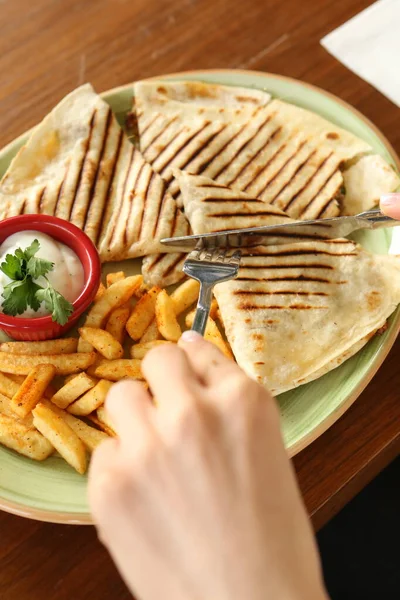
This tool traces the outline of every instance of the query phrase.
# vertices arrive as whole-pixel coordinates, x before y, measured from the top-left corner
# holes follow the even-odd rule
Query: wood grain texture
[[[85,81],[90,81],[98,92],[148,76],[198,68],[237,68],[262,70],[302,79],[334,93],[355,106],[376,124],[400,153],[399,110],[393,104],[331,57],[319,44],[321,37],[369,5],[371,0],[349,0],[345,2],[303,0],[300,6],[297,0],[246,0],[162,0],[35,0],[2,0],[0,14],[0,68],[2,76],[0,91],[0,142],[2,146],[36,123],[68,92]],[[400,346],[398,342],[376,377],[346,415],[317,441],[295,458],[294,462],[306,503],[316,528],[321,527],[400,451],[400,403],[397,398],[400,387]],[[85,600],[127,600],[130,596],[91,527],[59,526],[32,522],[0,512],[0,595],[3,600]]]

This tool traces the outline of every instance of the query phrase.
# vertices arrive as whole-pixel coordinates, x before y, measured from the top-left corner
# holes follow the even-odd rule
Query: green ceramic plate
[[[397,334],[400,320],[400,312],[396,311],[389,321],[389,326],[384,334],[375,336],[362,351],[338,368],[316,381],[279,396],[285,442],[290,454],[294,455],[318,437],[340,417],[355,400],[376,372],[392,345]],[[21,515],[46,521],[76,523],[90,523],[86,494],[86,478],[78,475],[60,458],[53,457],[42,463],[36,463],[0,446],[0,508]],[[192,79],[265,89],[275,96],[311,110],[364,139],[380,154],[398,168],[400,164],[393,149],[388,142],[371,123],[354,109],[335,97],[319,89],[295,80],[273,75],[254,72],[220,70],[184,73],[168,76],[177,79]],[[131,85],[106,92],[104,96],[122,122],[131,104]],[[388,253],[391,232],[381,230],[373,233],[364,233],[359,240],[369,250],[379,253]],[[0,151],[0,174],[4,173],[10,161],[27,138],[25,134]],[[139,261],[126,261],[123,268],[128,272],[139,270]]]

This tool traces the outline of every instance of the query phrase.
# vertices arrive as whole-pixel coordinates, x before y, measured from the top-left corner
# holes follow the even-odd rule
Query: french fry
[[[21,385],[23,382],[25,378],[25,375],[21,375],[10,373],[9,374],[8,372],[7,377],[19,385]]]
[[[144,343],[157,340],[160,339],[161,336],[158,330],[156,321],[154,318],[153,320],[149,326],[148,326],[140,340],[141,343]]]
[[[165,344],[170,343],[165,340],[155,340],[145,343],[139,343],[132,346],[130,350],[131,357],[135,359],[143,359],[147,352],[156,347]]]
[[[48,364],[40,364],[32,368],[25,380],[11,400],[12,406],[16,414],[22,417],[26,417],[41,399],[48,385],[55,375],[56,371],[54,365]]]
[[[116,437],[117,435],[114,430],[110,428],[107,424],[101,421],[97,416],[92,414],[87,417],[87,419],[88,419],[93,423],[103,432],[109,437]]]
[[[99,287],[96,293],[94,300],[94,302],[98,302],[102,296],[103,296],[106,289],[103,283],[101,282],[100,281]]]
[[[214,297],[211,303],[209,316],[215,321],[218,315],[218,312],[219,310],[217,301]]]
[[[16,354],[34,354],[47,355],[68,354],[76,352],[78,341],[76,338],[64,338],[60,339],[34,342],[8,342],[0,344],[0,351]]]
[[[122,271],[118,271],[120,272],[115,272],[107,274],[106,277],[106,282],[107,288],[111,286],[113,284],[124,279],[125,279],[125,273]]]
[[[214,320],[209,317],[207,323],[204,338],[212,343],[219,348],[224,355],[232,360],[234,358],[231,350],[229,346],[222,336]],[[185,321],[187,326],[190,327],[192,326],[194,317],[194,311],[193,311],[187,315]]]
[[[52,396],[51,401],[53,403],[60,408],[63,409],[67,407],[78,398],[96,385],[96,381],[85,373],[81,373],[74,376],[61,388]]]
[[[164,289],[157,296],[155,308],[155,311],[157,327],[163,337],[167,340],[173,342],[177,342],[181,336],[181,328],[176,318],[175,305]]]
[[[91,377],[95,377],[95,373],[96,369],[99,365],[104,363],[108,361],[107,360],[99,354],[96,353],[95,360],[91,366],[86,370],[87,375]]]
[[[170,297],[173,302],[175,310],[175,314],[178,315],[182,313],[192,306],[197,300],[199,295],[200,283],[193,279],[189,279],[183,283],[172,292]]]
[[[131,338],[136,341],[142,337],[145,331],[151,323],[155,315],[155,305],[157,297],[161,290],[158,286],[154,286],[146,293],[141,298],[134,307],[126,325],[126,328]]]
[[[40,403],[33,409],[33,419],[34,425],[38,430],[54,447],[59,453],[78,473],[83,474],[86,470],[87,463],[85,446],[81,440],[61,416],[47,404]]]
[[[124,378],[143,379],[140,367],[142,361],[135,359],[119,359],[112,361],[106,361],[99,365],[95,370],[95,376],[104,379],[111,381],[118,381]]]
[[[90,452],[93,452],[102,442],[110,437],[106,432],[100,431],[88,425],[81,420],[66,412],[64,412],[63,418],[69,426],[78,436]]]
[[[15,419],[21,422],[28,427],[33,427],[33,418],[31,414],[26,415],[26,417],[22,418],[18,417],[13,408],[11,399],[4,395],[0,393],[0,414],[2,414]]]
[[[56,369],[56,374],[61,375],[67,375],[85,370],[94,362],[96,356],[94,352],[90,353],[82,353],[39,356],[41,355],[24,355],[12,354],[4,352],[0,352],[0,372],[22,375],[26,375],[36,366],[40,364],[52,364]]]
[[[97,408],[96,414],[97,418],[104,424],[112,431],[115,433],[116,429],[114,424],[110,418],[108,413],[105,407],[104,406]]]
[[[9,448],[23,455],[35,460],[40,461],[44,460],[53,453],[54,449],[53,445],[41,433],[19,421],[0,413],[0,443]]]
[[[114,360],[123,356],[123,349],[121,344],[108,332],[102,329],[87,327],[82,327],[78,329],[81,337],[92,345],[101,355],[110,360]]]
[[[93,346],[82,338],[79,338],[78,343],[77,352],[81,353],[85,353],[92,352],[93,350]]]
[[[126,303],[133,295],[136,289],[141,285],[142,279],[142,275],[137,275],[128,277],[111,285],[110,287],[106,289],[100,300],[93,305],[88,314],[86,319],[85,326],[90,327],[102,327],[110,313],[115,309]]]
[[[70,405],[67,410],[72,414],[77,415],[85,416],[91,413],[104,403],[106,397],[108,392],[111,387],[112,383],[102,378],[98,383],[80,398]]]
[[[11,377],[7,376],[0,372],[0,393],[3,394],[9,398],[12,398],[18,391],[21,384],[24,380],[26,378],[22,376],[22,382],[19,383],[15,382]]]
[[[149,291],[150,287],[142,281],[142,283],[139,288],[135,291],[134,296],[135,298],[140,299],[143,295]]]
[[[110,315],[106,325],[106,331],[112,335],[120,344],[123,344],[125,336],[126,331],[125,327],[130,315],[130,307],[124,306],[114,310]]]
[[[56,407],[50,403],[45,401],[44,405],[51,408],[58,416],[60,416],[82,441],[86,447],[92,453],[100,443],[109,437],[108,435],[88,425],[84,422],[65,411]]]
[[[185,318],[185,323],[187,328],[191,328],[192,326],[195,314],[195,309],[194,309],[188,313]]]

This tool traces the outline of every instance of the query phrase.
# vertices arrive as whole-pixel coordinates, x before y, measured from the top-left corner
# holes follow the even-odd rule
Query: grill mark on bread
[[[266,216],[274,216],[272,217],[280,216],[273,212],[267,210],[263,211],[261,210],[253,213],[245,212],[239,212],[229,213],[225,212],[211,213],[206,216],[210,217],[221,218],[227,219],[239,217],[251,218],[259,216],[261,217]],[[264,204],[266,203],[261,203]]]
[[[88,138],[85,140],[84,147],[84,151],[77,179],[75,183],[75,188],[72,194],[72,202],[69,211],[68,219],[65,220],[70,220],[79,191],[82,179],[84,169],[87,158],[88,152],[90,147],[92,135],[97,114],[97,109],[95,109],[93,113],[90,121]]]
[[[110,245],[112,245],[117,228],[118,221],[123,204],[126,188],[127,183],[133,162],[134,157],[135,153],[135,149],[132,145],[132,149],[130,151],[130,156],[122,190],[118,205],[115,208],[117,216],[113,224],[111,232],[111,240]],[[124,244],[127,240],[127,232],[125,227],[124,229]]]
[[[231,186],[246,170],[252,163],[256,161],[260,154],[265,151],[268,145],[273,142],[276,136],[282,131],[282,127],[280,125],[269,137],[255,154],[240,168],[239,172],[235,175],[233,179],[229,180],[226,184],[227,186]],[[254,179],[252,179],[248,185],[246,185],[245,190],[251,184]],[[263,169],[265,168],[265,164],[262,168]]]
[[[165,271],[164,273],[164,277],[166,277],[178,266],[180,262],[184,262],[185,259],[186,261],[186,256],[182,256],[184,257],[179,257],[174,261],[169,266]]]
[[[40,215],[41,212],[42,204],[47,190],[46,186],[44,186],[40,193],[39,197],[38,195],[37,211]]]
[[[300,269],[298,268],[307,269],[305,268],[312,269],[323,269],[334,270],[334,267],[332,265],[317,263],[305,263],[296,265],[292,264],[287,265],[285,264],[281,265],[277,264],[267,265],[264,264],[260,265],[241,265],[241,269],[266,269],[264,270],[271,269]]]
[[[253,176],[243,189],[243,191],[247,191],[249,187],[255,183],[262,175],[267,169],[285,149],[287,146],[288,142],[290,142],[293,136],[289,137],[284,143],[282,143],[264,165],[260,165],[255,171]],[[268,181],[267,186],[270,185]]]
[[[65,183],[67,179],[70,163],[68,163],[65,172],[64,177],[60,184],[58,192],[54,209],[53,213],[55,216],[57,215],[58,207],[61,198],[64,190]]]
[[[160,174],[164,176],[165,172],[189,144],[205,130],[209,127],[210,123],[208,120],[198,130],[193,133],[191,133],[175,151],[174,153],[163,166],[159,168]],[[182,171],[210,142],[227,126],[223,126],[219,131],[213,133],[197,148],[195,147],[190,155],[184,163],[179,167]],[[169,183],[174,178],[171,172],[165,179]]]
[[[239,307],[240,309],[247,310],[263,310],[267,309],[278,310],[327,310],[330,308],[327,306],[323,306],[300,304],[295,304],[284,306],[286,305],[260,305],[243,303]]]
[[[246,128],[248,124],[243,124],[236,133],[227,140],[221,148],[217,150],[212,156],[198,166],[197,173],[201,173],[205,171],[218,156],[223,153],[230,144],[241,135],[241,134]],[[224,128],[226,128],[226,124]]]
[[[142,148],[142,152],[143,154],[155,143],[172,124],[177,120],[178,116],[176,114],[173,118],[168,121],[167,122],[161,129],[162,130],[157,130],[157,132],[155,136],[147,143],[147,145]]]
[[[291,178],[275,195],[269,202],[273,204],[279,195],[283,193],[286,188],[291,184],[296,176],[300,171],[309,161],[316,153],[316,149],[314,149],[306,158],[296,169]]]
[[[147,180],[145,184],[145,188],[143,192],[143,203],[142,210],[140,216],[139,227],[138,225],[137,239],[139,240],[141,239],[143,223],[145,219],[147,207],[148,207],[148,192],[154,177],[155,177],[155,173],[150,169],[146,169],[148,175]],[[139,173],[135,183],[138,184],[143,173],[143,168],[144,164],[140,168],[140,173]],[[131,219],[131,214],[133,207],[134,202],[131,202],[129,220]]]
[[[319,172],[320,172],[329,159],[333,154],[331,151],[320,163],[315,170],[305,182],[298,192],[293,196],[285,206],[283,210],[287,211],[293,203],[306,189]],[[337,170],[335,166],[335,171]]]
[[[136,174],[135,179],[132,183],[131,190],[129,193],[130,206],[129,207],[129,212],[126,225],[124,228],[124,242],[127,243],[127,236],[129,223],[131,219],[132,212],[134,208],[135,202],[135,194],[136,196],[135,188],[139,183],[144,167],[146,163],[142,161],[138,170]],[[119,209],[121,212],[127,184],[132,167],[135,157],[136,151],[134,148],[131,158],[127,172],[124,182],[123,191],[121,195],[121,203]],[[140,233],[142,224],[144,207],[143,208],[140,216],[139,231],[138,229],[137,240],[141,239],[140,238]],[[145,199],[142,200],[145,202]]]
[[[115,153],[115,157],[110,176],[107,189],[105,194],[104,203],[102,209],[101,217],[99,221],[100,224],[97,230],[95,242],[96,246],[97,245],[102,231],[106,229],[107,225],[103,222],[107,206],[109,200],[112,195],[115,174],[120,156],[124,136],[122,128],[119,133],[119,136],[117,144],[117,148]]]
[[[95,172],[90,185],[90,189],[88,195],[88,201],[85,208],[85,212],[82,229],[85,230],[86,225],[90,206],[92,201],[92,198],[95,192],[98,180],[100,169],[104,156],[106,145],[107,143],[111,125],[113,122],[113,115],[110,107],[107,113],[105,131],[104,129],[101,148]]]
[[[338,171],[338,169],[335,169],[325,180],[314,195],[309,201],[306,206],[304,206],[300,214],[304,214],[306,211],[311,205],[318,197],[319,195],[323,190],[329,183],[336,174]],[[326,204],[330,203],[332,199],[329,199]],[[325,207],[322,209],[325,210]]]
[[[307,142],[307,140],[303,140],[300,144],[295,150],[293,154],[290,155],[284,163],[274,175],[271,179],[269,179],[261,190],[257,192],[257,196],[262,196],[268,188],[272,183],[282,172],[289,164],[294,161],[300,152]],[[272,204],[274,202],[269,202]]]
[[[357,256],[357,252],[341,253],[330,252],[326,250],[312,249],[305,249],[303,250],[283,250],[275,252],[264,252],[255,254],[249,257],[251,258],[266,257],[272,257],[283,256],[285,257],[290,256],[313,255],[317,255],[319,254],[333,256]]]
[[[213,174],[213,178],[216,179],[222,175],[229,167],[232,163],[238,156],[256,137],[260,132],[269,122],[275,115],[275,113],[268,115],[266,119],[260,124],[258,126],[256,130],[250,138],[244,141],[236,151],[235,153],[226,164],[221,167],[220,170]],[[245,130],[248,126],[250,125],[246,125]]]
[[[267,282],[274,281],[290,281],[313,282],[331,284],[344,284],[348,281],[336,281],[336,282],[326,278],[301,275],[298,276],[269,277],[268,278]],[[244,276],[240,274],[235,280],[235,282],[240,281],[255,281],[264,282],[267,280],[265,278]]]
[[[286,290],[267,291],[263,290],[234,290],[233,293],[235,295],[243,296],[250,295],[289,295],[312,296],[329,296],[329,294],[325,292],[310,292],[306,291]]]
[[[155,163],[176,139],[185,131],[185,127],[183,125],[165,145],[159,147],[158,152],[155,152],[155,155],[153,156],[151,160],[151,164]],[[151,148],[152,150],[151,146],[146,149],[147,153]],[[158,171],[160,170],[159,168]]]
[[[157,113],[144,128],[140,133],[140,136],[143,136],[148,130],[156,121],[158,119],[161,117],[160,113]]]
[[[159,201],[158,213],[154,224],[152,235],[155,237],[157,230],[161,214],[163,211],[165,202],[166,192],[166,185],[165,181],[161,179],[161,182],[162,188],[159,195],[160,200]]]

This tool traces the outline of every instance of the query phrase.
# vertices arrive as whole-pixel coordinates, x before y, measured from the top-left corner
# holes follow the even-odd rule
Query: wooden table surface
[[[378,126],[400,153],[399,109],[330,56],[319,44],[321,37],[370,4],[370,0],[349,0],[345,2],[281,0],[162,0],[35,0],[2,0],[0,12],[0,147],[38,122],[65,94],[83,82],[90,81],[98,92],[148,76],[184,70],[211,68],[239,68],[274,72],[304,80],[332,92],[358,108]],[[334,426],[294,460],[307,507],[317,530],[400,452],[400,405],[397,392],[400,387],[400,346],[398,342],[372,382],[353,406]],[[97,540],[94,528],[43,524],[0,513],[0,595],[3,600],[121,600],[131,598],[106,553]]]

